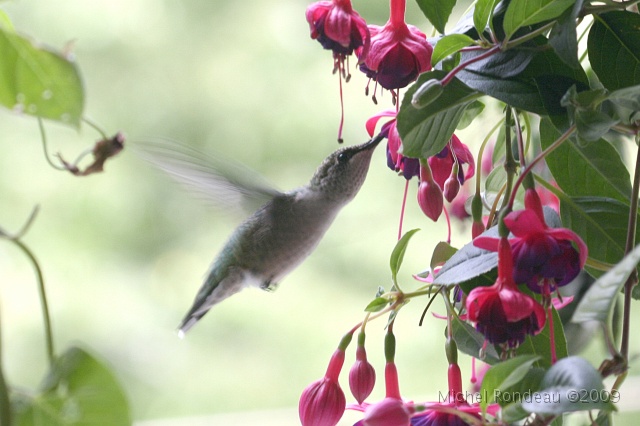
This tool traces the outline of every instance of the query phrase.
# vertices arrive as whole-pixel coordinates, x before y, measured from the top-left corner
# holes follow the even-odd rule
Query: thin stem
[[[526,167],[525,150],[524,142],[522,133],[522,129],[517,111],[513,109],[512,113],[513,113],[514,120],[516,132],[516,137],[518,145],[518,154],[520,166],[523,168]]]
[[[625,255],[629,253],[635,246],[635,239],[637,224],[638,200],[640,189],[640,149],[638,149],[635,168],[635,172],[633,184],[628,222],[627,231],[627,238],[625,248]],[[621,355],[627,360],[628,359],[630,328],[630,316],[632,293],[633,288],[638,282],[637,270],[635,268],[625,283],[624,292],[623,326],[620,350]]]
[[[398,240],[400,240],[403,234],[402,235],[403,226],[403,222],[405,214],[406,203],[408,192],[409,184],[409,180],[406,180],[403,196],[400,216],[398,234]]]
[[[11,409],[9,397],[9,392],[8,387],[5,380],[3,372],[2,351],[2,345],[1,332],[0,335],[0,426],[11,426]]]
[[[491,48],[487,50],[483,53],[468,60],[460,64],[450,71],[441,81],[443,86],[447,84],[454,78],[456,74],[470,65],[491,56],[501,50],[501,45],[496,45]]]
[[[516,39],[511,40],[505,39],[503,42],[503,51],[517,46],[531,40],[536,37],[546,32],[552,28],[556,23],[556,21],[553,21],[523,36]]]
[[[523,170],[515,184],[513,192],[511,193],[511,197],[509,201],[509,207],[512,208],[515,201],[515,195],[519,186],[522,182],[524,178],[537,164],[539,162],[558,147],[575,132],[576,128],[575,124],[570,127],[555,141],[531,161],[531,163]]]
[[[97,125],[98,124],[88,118],[83,116],[81,121],[83,121],[95,130],[101,135],[103,140],[109,139],[109,138],[101,127]]]
[[[42,119],[40,118],[37,119],[41,136],[42,145],[45,158],[48,164],[55,169],[64,171],[68,170],[65,167],[54,163],[50,159],[47,147],[47,138]]]
[[[30,260],[34,268],[36,275],[41,303],[42,312],[45,330],[46,349],[50,367],[53,367],[55,359],[52,328],[51,323],[43,276],[42,271],[36,258],[27,246],[18,239],[11,240],[17,245]]]
[[[476,193],[480,195],[481,189],[481,185],[482,163],[483,159],[484,151],[488,142],[495,131],[499,129],[505,119],[500,119],[488,133],[485,137],[482,143],[478,152],[478,162],[479,162],[476,173]]]
[[[507,203],[507,197],[514,198],[517,188],[513,189],[513,182],[516,171],[517,165],[513,156],[511,140],[511,123],[512,113],[511,108],[507,108],[505,115],[505,153],[504,168],[507,176],[505,194],[501,208],[501,210],[507,207],[511,210],[513,205]]]

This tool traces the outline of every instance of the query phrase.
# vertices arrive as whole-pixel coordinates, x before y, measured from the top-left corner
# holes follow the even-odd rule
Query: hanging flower
[[[558,287],[568,284],[576,277],[585,264],[588,251],[586,245],[578,235],[566,228],[550,228],[546,225],[540,199],[534,188],[525,190],[525,209],[508,214],[503,221],[515,237],[509,240],[513,248],[514,280],[518,283],[526,283],[531,290],[537,293],[543,293],[544,284],[548,285],[547,292],[553,292]],[[483,238],[473,244],[481,248],[497,251],[497,239]],[[574,248],[573,243],[578,249]]]
[[[397,130],[396,123],[396,112],[391,110],[385,110],[375,115],[368,119],[365,126],[367,131],[372,138],[375,133],[375,128],[379,120],[384,117],[394,117],[382,125],[381,129],[381,133],[386,135],[388,140],[387,147],[387,166],[392,170],[396,172],[401,172],[403,176],[406,180],[410,180],[413,176],[418,176],[420,167],[419,159],[404,157],[400,152],[402,145],[401,139]]]
[[[427,159],[433,172],[433,178],[444,190],[447,180],[457,177],[458,184],[463,186],[464,182],[474,176],[475,170],[475,161],[471,152],[467,146],[460,141],[458,137],[454,134],[443,150],[439,153]],[[463,165],[468,165],[465,172]],[[457,162],[458,168],[454,168]],[[456,173],[452,174],[453,170]]]
[[[306,11],[306,18],[309,24],[312,39],[317,39],[325,49],[332,50],[340,70],[344,70],[344,62],[347,56],[352,54],[355,49],[362,48],[362,54],[366,57],[370,41],[369,31],[365,21],[352,7],[350,0],[334,0],[330,1],[321,1],[311,4]]]
[[[349,384],[352,394],[358,403],[361,404],[371,393],[375,385],[376,375],[373,366],[368,362],[364,342],[364,335],[362,332],[358,337],[358,345],[356,351],[356,361],[350,370],[349,375]]]
[[[431,58],[433,47],[427,42],[425,34],[415,27],[405,23],[405,16],[406,0],[390,0],[390,18],[384,27],[370,25],[371,43],[369,51],[365,56],[364,49],[356,51],[361,63],[360,69],[370,78],[374,80],[384,88],[390,90],[403,88],[413,81],[422,73],[431,69]]]
[[[344,362],[345,354],[344,350],[340,348],[333,353],[324,377],[308,386],[302,393],[299,403],[299,416],[303,426],[334,426],[338,423],[344,412],[346,405],[346,398],[338,382],[338,378]]]
[[[544,325],[546,320],[544,307],[532,298],[519,291],[514,281],[512,253],[508,238],[500,238],[498,245],[498,277],[494,285],[477,287],[472,290],[467,297],[466,304],[469,320],[476,323],[476,329],[483,334],[488,342],[501,345],[507,348],[513,348],[522,343],[527,335],[534,335],[540,332]],[[482,248],[482,244],[475,244],[479,241],[496,239],[479,237],[473,243]]]
[[[441,188],[433,179],[430,168],[427,164],[421,164],[420,171],[420,182],[418,190],[418,203],[425,215],[434,221],[437,221],[443,210],[443,194]]]

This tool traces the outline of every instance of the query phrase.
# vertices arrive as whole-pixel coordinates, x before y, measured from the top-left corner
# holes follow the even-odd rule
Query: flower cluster
[[[518,288],[518,284],[525,284],[534,293],[542,294],[546,305],[549,306],[551,293],[559,287],[567,284],[573,280],[584,266],[587,256],[587,248],[583,241],[573,232],[564,228],[550,228],[546,225],[540,200],[534,188],[530,188],[525,191],[525,209],[509,213],[504,219],[504,224],[513,233],[514,238],[503,237],[499,239],[481,236],[474,240],[474,245],[480,248],[498,252],[498,278],[493,286],[473,288],[465,301],[470,321],[476,322],[476,327],[490,343],[501,345],[506,348],[513,348],[522,343],[527,335],[534,335],[540,332],[544,325],[546,317],[544,307],[532,297],[525,294]]]

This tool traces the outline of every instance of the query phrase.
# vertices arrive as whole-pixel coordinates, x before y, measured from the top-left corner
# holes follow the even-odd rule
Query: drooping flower
[[[405,23],[405,16],[406,0],[390,0],[390,18],[384,27],[370,25],[369,30],[371,34],[371,45],[365,58],[364,52],[356,51],[361,63],[361,70],[370,78],[374,80],[386,89],[393,90],[405,87],[414,80],[422,73],[431,69],[431,55],[434,48],[427,42],[425,34],[415,27]]]
[[[397,130],[396,123],[396,112],[391,110],[387,110],[379,113],[368,119],[365,126],[367,131],[372,137],[375,133],[375,128],[379,120],[384,117],[394,117],[381,126],[381,133],[386,134],[388,140],[387,147],[387,166],[392,170],[396,172],[401,172],[404,178],[408,180],[415,176],[419,175],[420,164],[418,159],[405,157],[400,152],[402,145],[401,139]]]
[[[344,393],[339,385],[338,378],[344,362],[345,354],[344,350],[340,348],[334,352],[329,363],[325,376],[321,379],[309,385],[302,393],[299,403],[299,416],[303,426],[335,426],[341,418],[344,412],[346,405],[346,399]]]
[[[533,292],[543,293],[544,284],[548,286],[545,292],[553,292],[557,287],[565,285],[572,281],[584,266],[586,261],[588,251],[586,245],[578,235],[566,228],[549,228],[545,221],[540,199],[534,188],[525,190],[525,209],[508,214],[503,221],[516,238],[509,239],[513,250],[514,272],[514,280],[518,283],[525,283]],[[482,248],[496,251],[496,240],[483,239],[476,244]],[[573,244],[577,246],[577,251]]]
[[[376,375],[373,366],[368,362],[366,352],[364,345],[364,334],[360,333],[358,344],[356,351],[356,361],[350,370],[349,375],[349,383],[352,394],[358,403],[361,404],[371,393],[375,384]]]
[[[545,311],[542,305],[529,296],[519,291],[513,277],[513,263],[511,247],[507,238],[499,238],[498,243],[498,275],[495,285],[476,287],[469,294],[466,301],[466,306],[470,321],[475,322],[477,330],[483,334],[488,342],[501,345],[507,348],[513,348],[522,343],[527,335],[534,335],[540,332],[546,321]],[[481,237],[474,240],[474,246],[478,240],[496,240],[492,238]],[[482,244],[477,244],[483,249]]]
[[[411,406],[399,399],[388,397],[380,402],[369,406],[365,410],[363,420],[355,425],[370,426],[410,426],[412,410]]]
[[[433,173],[434,180],[444,189],[446,182],[452,175],[452,171],[454,171],[456,161],[458,164],[458,168],[455,174],[460,185],[464,184],[465,181],[473,176],[475,172],[475,161],[471,152],[467,146],[460,141],[458,137],[454,134],[443,150],[439,153],[429,158],[428,161]],[[468,165],[465,172],[463,165]]]
[[[365,58],[369,48],[370,40],[369,30],[365,21],[353,8],[350,0],[334,0],[330,1],[321,1],[311,4],[306,11],[306,18],[309,24],[312,39],[317,39],[324,48],[333,51],[334,57],[340,64],[340,71],[344,70],[344,62],[347,56],[351,55],[355,49],[361,48]]]

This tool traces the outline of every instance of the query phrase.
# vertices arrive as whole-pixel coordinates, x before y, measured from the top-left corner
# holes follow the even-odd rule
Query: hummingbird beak
[[[386,136],[381,133],[379,133],[379,134],[375,136],[367,142],[363,143],[358,151],[362,151],[370,149],[374,149]]]

